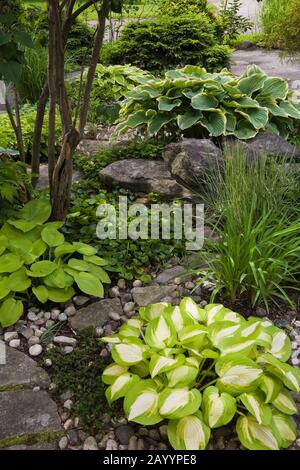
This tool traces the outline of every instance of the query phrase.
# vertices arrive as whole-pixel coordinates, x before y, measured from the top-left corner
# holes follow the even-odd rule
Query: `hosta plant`
[[[34,299],[42,303],[49,301],[61,303],[69,300],[75,293],[74,285],[82,292],[92,296],[103,297],[104,293],[103,283],[110,283],[109,277],[103,267],[107,263],[96,255],[96,249],[84,243],[78,242],[66,243],[63,235],[59,230],[62,226],[63,222],[47,222],[51,213],[51,207],[48,202],[40,200],[33,200],[26,204],[18,214],[20,218],[8,220],[0,230],[0,326],[7,327],[12,325],[21,317],[24,308],[23,301]]]
[[[116,131],[121,132],[136,128],[140,128],[151,135],[155,135],[162,129],[174,129],[181,132],[192,131],[204,136],[233,136],[239,139],[249,139],[255,137],[259,131],[266,130],[285,136],[294,128],[295,122],[299,124],[300,114],[300,103],[293,100],[293,94],[289,91],[287,82],[281,78],[267,76],[261,69],[254,65],[247,68],[243,75],[238,77],[225,69],[218,73],[209,73],[203,68],[189,65],[181,69],[177,69],[166,72],[164,78],[149,79],[129,92],[121,107],[119,123]]]
[[[106,393],[109,404],[119,399],[124,399],[124,409],[128,420],[144,425],[154,425],[168,419],[168,437],[173,448],[177,450],[203,450],[207,445],[212,431],[233,421],[240,441],[247,448],[253,450],[276,450],[289,447],[296,438],[296,426],[291,416],[298,412],[291,393],[300,391],[300,371],[287,364],[291,354],[291,343],[286,333],[267,320],[255,317],[245,318],[220,304],[211,304],[202,309],[190,298],[184,298],[178,306],[174,307],[166,303],[153,304],[140,309],[139,316],[131,319],[122,325],[118,333],[101,339],[112,346],[112,357],[114,362],[105,369],[102,378],[103,382],[108,385]]]

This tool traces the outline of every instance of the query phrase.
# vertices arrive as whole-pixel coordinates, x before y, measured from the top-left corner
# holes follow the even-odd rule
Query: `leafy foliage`
[[[188,64],[205,66],[213,72],[229,65],[230,57],[230,50],[224,46],[218,46],[217,51],[213,48],[218,45],[213,21],[204,14],[195,16],[173,17],[165,17],[160,19],[147,21],[130,23],[124,27],[118,40],[105,46],[101,54],[101,61],[106,64],[123,64],[127,63],[151,71],[157,71],[176,66]],[[215,50],[216,56],[213,64],[211,60]],[[222,47],[223,55],[219,54]]]
[[[47,77],[48,52],[46,48],[36,47],[33,49],[26,49],[24,53],[24,63],[22,67],[20,80],[17,87],[20,98],[23,103],[28,102],[31,104],[35,104],[38,100]]]
[[[223,33],[225,42],[231,41],[237,38],[237,36],[244,33],[253,26],[252,22],[248,18],[243,16],[239,13],[242,5],[242,0],[228,0],[222,2],[219,20],[222,25]]]
[[[110,283],[109,278],[103,267],[107,263],[101,258],[96,256],[97,250],[90,246],[80,242],[66,243],[63,235],[59,230],[64,223],[58,222],[47,222],[51,212],[51,207],[48,202],[41,200],[33,200],[28,203],[20,210],[16,219],[9,219],[0,230],[0,323],[4,328],[13,324],[21,317],[23,310],[23,302],[19,298],[28,298],[33,295],[40,303],[45,303],[49,300],[53,302],[67,302],[75,293],[73,283],[84,293],[92,296],[103,297],[104,292],[103,283]]]
[[[190,298],[184,298],[177,307],[161,303],[141,308],[138,317],[128,320],[115,335],[101,339],[112,346],[113,363],[104,370],[101,380],[108,385],[106,394],[109,404],[124,397],[124,409],[128,420],[147,426],[168,420],[168,435],[171,445],[177,450],[203,450],[207,446],[212,430],[228,424],[238,414],[236,429],[239,439],[246,448],[253,450],[276,450],[290,446],[296,438],[296,427],[290,416],[298,412],[290,391],[300,393],[300,371],[286,363],[291,355],[291,343],[285,332],[261,318],[250,317],[247,321],[240,315],[218,304],[211,304],[202,309]]]
[[[188,14],[197,14],[201,12],[205,12],[207,7],[207,0],[162,0],[162,3],[160,9],[162,15],[173,16],[173,17],[180,16]]]
[[[188,129],[192,129],[199,134],[205,136],[209,135],[214,137],[231,135],[240,139],[249,139],[255,137],[260,130],[268,130],[285,136],[299,123],[300,115],[300,103],[293,100],[293,94],[289,91],[287,82],[283,78],[269,77],[257,66],[253,65],[248,67],[242,76],[238,77],[226,70],[219,73],[212,74],[199,67],[191,66],[166,72],[164,78],[155,80],[149,79],[143,84],[138,86],[128,94],[122,105],[117,131],[121,132],[129,129],[138,128],[145,129],[151,135],[157,134],[161,129],[168,128],[178,129],[184,132]]]

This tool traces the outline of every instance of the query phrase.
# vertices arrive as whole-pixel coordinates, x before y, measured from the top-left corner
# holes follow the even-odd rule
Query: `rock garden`
[[[297,87],[300,22],[300,0],[249,2],[249,15],[244,1],[210,2],[203,0],[68,1],[25,2],[2,0],[0,8],[0,77],[6,89],[4,109],[0,116],[0,450],[172,451],[225,450],[300,450],[300,98]]]

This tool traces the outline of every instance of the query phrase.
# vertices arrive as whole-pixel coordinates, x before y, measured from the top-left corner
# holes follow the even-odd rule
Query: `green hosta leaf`
[[[164,314],[157,318],[156,318],[150,322],[146,329],[145,336],[145,340],[147,344],[151,347],[155,349],[163,349],[167,347],[171,347],[175,344],[176,338],[176,331],[171,323]]]
[[[210,386],[205,389],[203,393],[203,402],[202,406],[204,418],[206,423],[208,424],[210,428],[217,428],[225,425],[229,423],[233,418],[236,412],[236,402],[235,398],[230,395],[226,393],[219,393],[217,387]]]
[[[17,271],[9,275],[6,281],[6,285],[9,290],[16,292],[22,292],[26,290],[30,287],[31,283],[31,281],[26,274],[26,268],[22,268]]]
[[[156,134],[160,131],[162,127],[169,123],[176,118],[175,114],[163,112],[159,112],[149,121],[148,126],[148,131],[150,135],[154,135]]]
[[[292,415],[297,413],[297,408],[296,404],[291,395],[286,389],[282,389],[277,396],[272,402],[272,405],[276,407],[279,411],[288,415]]]
[[[149,365],[148,361],[144,361],[132,366],[131,367],[131,371],[136,374],[140,377],[144,378],[149,376],[150,372],[149,371]]]
[[[74,279],[79,289],[86,294],[98,297],[103,297],[104,295],[104,289],[102,284],[97,277],[90,273],[84,272],[79,272],[78,274],[74,276]]]
[[[62,245],[64,242],[64,238],[63,234],[58,231],[52,224],[49,224],[42,230],[41,235],[42,239],[48,246],[52,247],[56,247]]]
[[[172,99],[167,97],[162,97],[158,98],[158,109],[161,111],[171,111],[175,108],[181,105],[182,102],[179,99],[175,100]]]
[[[49,202],[40,199],[36,199],[29,202],[23,207],[19,213],[20,217],[21,218],[34,223],[41,225],[46,222],[49,218],[51,214],[51,206]]]
[[[196,414],[191,416],[187,416],[182,418],[178,420],[170,420],[168,424],[168,437],[170,442],[172,446],[175,450],[204,450],[206,447],[210,438],[210,429],[203,421],[201,413]]]
[[[238,82],[238,87],[241,92],[247,95],[251,96],[254,92],[259,90],[262,88],[265,81],[267,77],[264,74],[260,73],[254,73],[248,77],[240,79]]]
[[[195,413],[200,407],[202,399],[201,393],[197,389],[193,389],[189,390],[187,386],[184,388],[167,388],[163,390],[160,394],[159,399],[159,411],[160,415],[166,418],[171,419],[178,419],[191,414]]]
[[[250,139],[254,138],[257,134],[257,129],[256,129],[252,126],[248,120],[244,119],[243,119],[239,121],[238,121],[235,129],[233,133],[232,134],[239,139],[244,140]]]
[[[185,114],[181,115],[178,115],[177,120],[178,127],[182,130],[184,130],[188,129],[193,126],[200,121],[203,116],[202,112],[198,110],[188,110]]]
[[[191,104],[194,109],[202,111],[208,110],[212,110],[218,106],[218,101],[215,97],[208,95],[204,93],[198,93],[200,94],[194,96],[191,100]]]
[[[97,250],[91,246],[87,244],[80,242],[75,242],[74,241],[73,246],[77,252],[83,255],[87,256],[91,256],[96,254],[97,252]]]
[[[256,109],[254,108],[246,109],[242,111],[236,111],[240,114],[246,118],[251,124],[254,128],[258,130],[263,128],[267,125],[269,118],[269,116],[268,109],[264,107],[261,107]]]
[[[291,117],[295,119],[300,119],[300,111],[297,109],[295,107],[292,103],[283,101],[283,102],[280,103],[280,108],[284,113],[285,111],[286,115]]]
[[[154,354],[151,358],[149,368],[150,373],[152,378],[153,378],[157,375],[171,370],[178,367],[179,366],[185,362],[185,356],[183,355],[179,355],[174,358],[162,356],[163,355]]]
[[[178,334],[179,339],[182,345],[193,343],[197,345],[200,348],[207,335],[207,330],[205,326],[204,326],[196,324],[190,325],[183,328]]]
[[[218,359],[215,367],[216,371],[220,378],[217,383],[218,388],[223,391],[236,395],[246,392],[254,391],[257,387],[263,373],[262,369],[252,360],[244,356],[237,354],[230,355],[227,355]]]
[[[10,298],[5,300],[4,301],[1,305],[0,310],[0,323],[2,327],[6,328],[13,325],[19,320],[23,313],[23,305],[21,301]]]
[[[284,331],[283,331],[278,328],[274,327],[274,332],[272,336],[272,341],[271,348],[266,352],[269,352],[275,357],[280,360],[284,362],[288,360],[290,358],[292,351],[291,342],[289,338]]]
[[[16,271],[20,269],[24,262],[20,257],[14,254],[8,253],[10,254],[5,254],[1,256],[0,257],[0,273],[11,273]]]
[[[33,242],[31,250],[32,255],[36,258],[38,258],[44,254],[47,248],[47,246],[45,242],[42,240],[40,239]]]
[[[195,366],[189,365],[187,361],[184,365],[179,366],[172,370],[166,373],[167,378],[168,382],[167,386],[170,388],[174,388],[185,387],[195,382],[196,378],[198,374],[198,365]]]
[[[105,270],[101,267],[93,264],[89,264],[89,272],[94,275],[103,283],[109,283],[111,282],[109,277]]]
[[[35,221],[21,220],[8,220],[8,222],[11,226],[12,225],[19,230],[20,230],[25,233],[30,231],[35,228],[37,224],[36,223]]]
[[[131,366],[137,364],[145,359],[146,352],[146,348],[144,344],[136,338],[132,338],[123,341],[123,343],[115,345],[112,350],[112,357],[116,363],[122,366]]]
[[[47,302],[48,298],[48,290],[45,286],[41,285],[37,287],[33,287],[32,290],[34,294],[39,301],[39,302],[43,303]]]
[[[57,269],[57,264],[53,262],[49,261],[39,261],[31,265],[31,269],[27,271],[27,274],[32,277],[43,277],[47,276]]]
[[[128,391],[136,384],[141,380],[137,375],[132,374],[128,372],[126,372],[121,375],[115,379],[111,386],[107,389],[105,394],[107,399],[110,404],[120,398],[125,396]]]
[[[125,397],[124,404],[124,409],[129,421],[133,421],[143,425],[153,425],[158,423],[163,420],[158,411],[158,404],[159,396],[155,382],[152,380],[146,380],[137,384],[129,390]]]
[[[73,269],[77,270],[78,271],[89,271],[89,263],[83,260],[78,259],[74,258],[70,258],[68,262],[68,266],[69,266]]]
[[[264,96],[270,97],[274,99],[285,99],[288,93],[288,86],[287,82],[283,79],[275,77],[271,77],[266,79],[260,93],[261,96],[266,97]]]
[[[201,120],[201,124],[207,129],[212,137],[215,137],[220,136],[225,134],[226,130],[226,117],[225,113],[221,110],[218,109],[214,110],[205,111],[204,116]]]
[[[241,400],[243,404],[247,409],[256,419],[259,424],[268,425],[270,424],[272,418],[272,414],[270,406],[264,404],[264,398],[263,393],[258,391],[253,392],[245,393],[239,396],[239,400]]]
[[[126,123],[126,125],[130,128],[135,128],[143,124],[149,123],[148,122],[149,120],[145,112],[146,111],[137,111],[129,117]]]
[[[66,273],[62,267],[59,267],[56,269],[49,275],[44,278],[43,281],[48,287],[61,288],[71,287],[72,286],[74,281],[73,279],[70,275]]]
[[[6,249],[8,245],[8,240],[6,236],[2,235],[0,235],[0,255],[2,255]]]
[[[100,257],[96,255],[91,255],[93,256],[85,256],[83,257],[86,262],[94,264],[98,266],[106,266],[108,264],[107,261]]]
[[[139,313],[142,319],[147,320],[145,321],[149,322],[154,319],[160,317],[168,305],[167,303],[156,303],[158,304],[153,304],[149,305],[146,307],[142,307],[139,309]]]
[[[206,314],[204,310],[198,307],[198,306],[194,300],[190,298],[186,297],[186,298],[182,299],[180,303],[180,309],[183,314],[184,315],[188,315],[192,320],[202,322],[206,320]]]
[[[49,287],[47,288],[48,292],[48,296],[49,300],[53,301],[58,303],[67,301],[74,296],[75,292],[73,288],[71,287],[63,289],[56,288],[52,288]]]
[[[283,386],[280,380],[266,373],[264,373],[261,380],[260,387],[265,394],[265,403],[269,403],[275,400],[281,390],[282,390]]]
[[[56,247],[54,251],[54,254],[56,258],[61,257],[67,254],[71,254],[75,252],[76,250],[76,248],[72,245],[68,243],[65,243],[61,245]]]
[[[115,363],[113,363],[106,367],[103,372],[102,377],[102,381],[106,384],[111,384],[121,375],[127,372],[127,367],[121,366]]]
[[[273,414],[272,427],[273,431],[276,436],[277,440],[280,444],[280,448],[286,448],[290,447],[292,443],[296,440],[297,436],[297,430],[296,425],[292,418],[273,409]]]
[[[9,294],[10,290],[7,286],[7,278],[2,279],[1,277],[0,280],[0,300],[4,298]]]
[[[254,417],[250,416],[240,416],[237,421],[236,429],[239,439],[244,446],[245,447],[250,450],[279,450],[278,442],[271,427],[262,425],[258,423]]]
[[[208,328],[209,337],[215,347],[219,347],[223,341],[235,335],[241,331],[242,326],[241,324],[228,321],[216,321],[218,322],[211,323]]]

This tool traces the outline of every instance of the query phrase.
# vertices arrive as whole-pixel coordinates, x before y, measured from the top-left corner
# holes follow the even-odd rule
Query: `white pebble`
[[[73,401],[69,399],[65,401],[63,405],[64,407],[65,408],[69,410],[72,408],[73,402]]]
[[[46,327],[47,328],[48,328],[54,325],[55,321],[54,323],[54,320],[47,320],[45,325]]]
[[[52,360],[48,358],[44,360],[44,362],[47,367],[51,367],[52,365]]]
[[[58,445],[60,449],[61,450],[65,450],[67,448],[68,444],[68,438],[65,436],[63,436],[60,440],[58,444]]]
[[[120,319],[120,315],[116,312],[109,312],[108,316],[113,320],[115,321],[119,321]]]
[[[117,285],[119,288],[120,289],[124,290],[125,288],[126,290],[126,283],[124,279],[119,279]]]
[[[98,450],[98,446],[96,441],[94,437],[90,436],[84,441],[83,446],[83,450],[90,450],[90,451],[94,450]]]
[[[65,354],[69,354],[73,352],[74,348],[71,346],[65,346],[64,349]]]
[[[73,426],[73,421],[70,417],[70,419],[67,419],[64,424],[64,429],[67,430],[71,429]]]
[[[33,388],[33,392],[37,392],[40,391],[40,387],[38,386],[37,386]]]
[[[30,311],[29,311],[27,315],[28,320],[32,321],[36,321],[38,317],[37,316],[34,312]]]
[[[51,318],[52,320],[56,320],[59,316],[61,312],[59,312],[61,311],[57,309],[53,309],[52,311],[51,309]]]
[[[97,327],[95,331],[97,336],[102,336],[104,332],[104,329],[101,327]]]
[[[29,349],[29,354],[32,356],[37,356],[41,354],[42,352],[42,346],[40,344],[36,344],[32,346]]]
[[[59,321],[66,321],[67,319],[67,315],[63,312],[64,313],[60,313],[58,317]]]
[[[28,345],[31,346],[36,345],[40,343],[40,338],[37,336],[33,336],[31,337],[30,337],[28,341]]]
[[[68,317],[74,316],[76,314],[76,310],[74,306],[75,305],[71,305],[67,307],[64,312]]]
[[[69,337],[65,336],[56,336],[55,338],[54,336],[53,342],[62,345],[75,345],[77,342],[78,341],[74,338]]]
[[[133,287],[142,287],[143,284],[141,280],[135,280],[133,283]]]
[[[50,320],[51,316],[51,313],[50,312],[46,312],[44,313],[44,317],[46,320]]]
[[[13,332],[6,332],[4,335],[4,341],[7,342],[11,341],[11,340],[19,338],[18,337],[18,333],[15,331],[11,331]]]
[[[20,339],[13,339],[9,342],[9,346],[13,348],[19,348],[20,346]]]
[[[294,366],[298,366],[300,364],[300,360],[296,358],[294,358],[292,359],[292,363]]]
[[[43,332],[42,329],[38,329],[36,330],[35,331],[35,336],[38,337],[42,336]]]
[[[125,314],[132,312],[135,308],[135,303],[133,302],[128,302],[124,305],[123,310]]]

